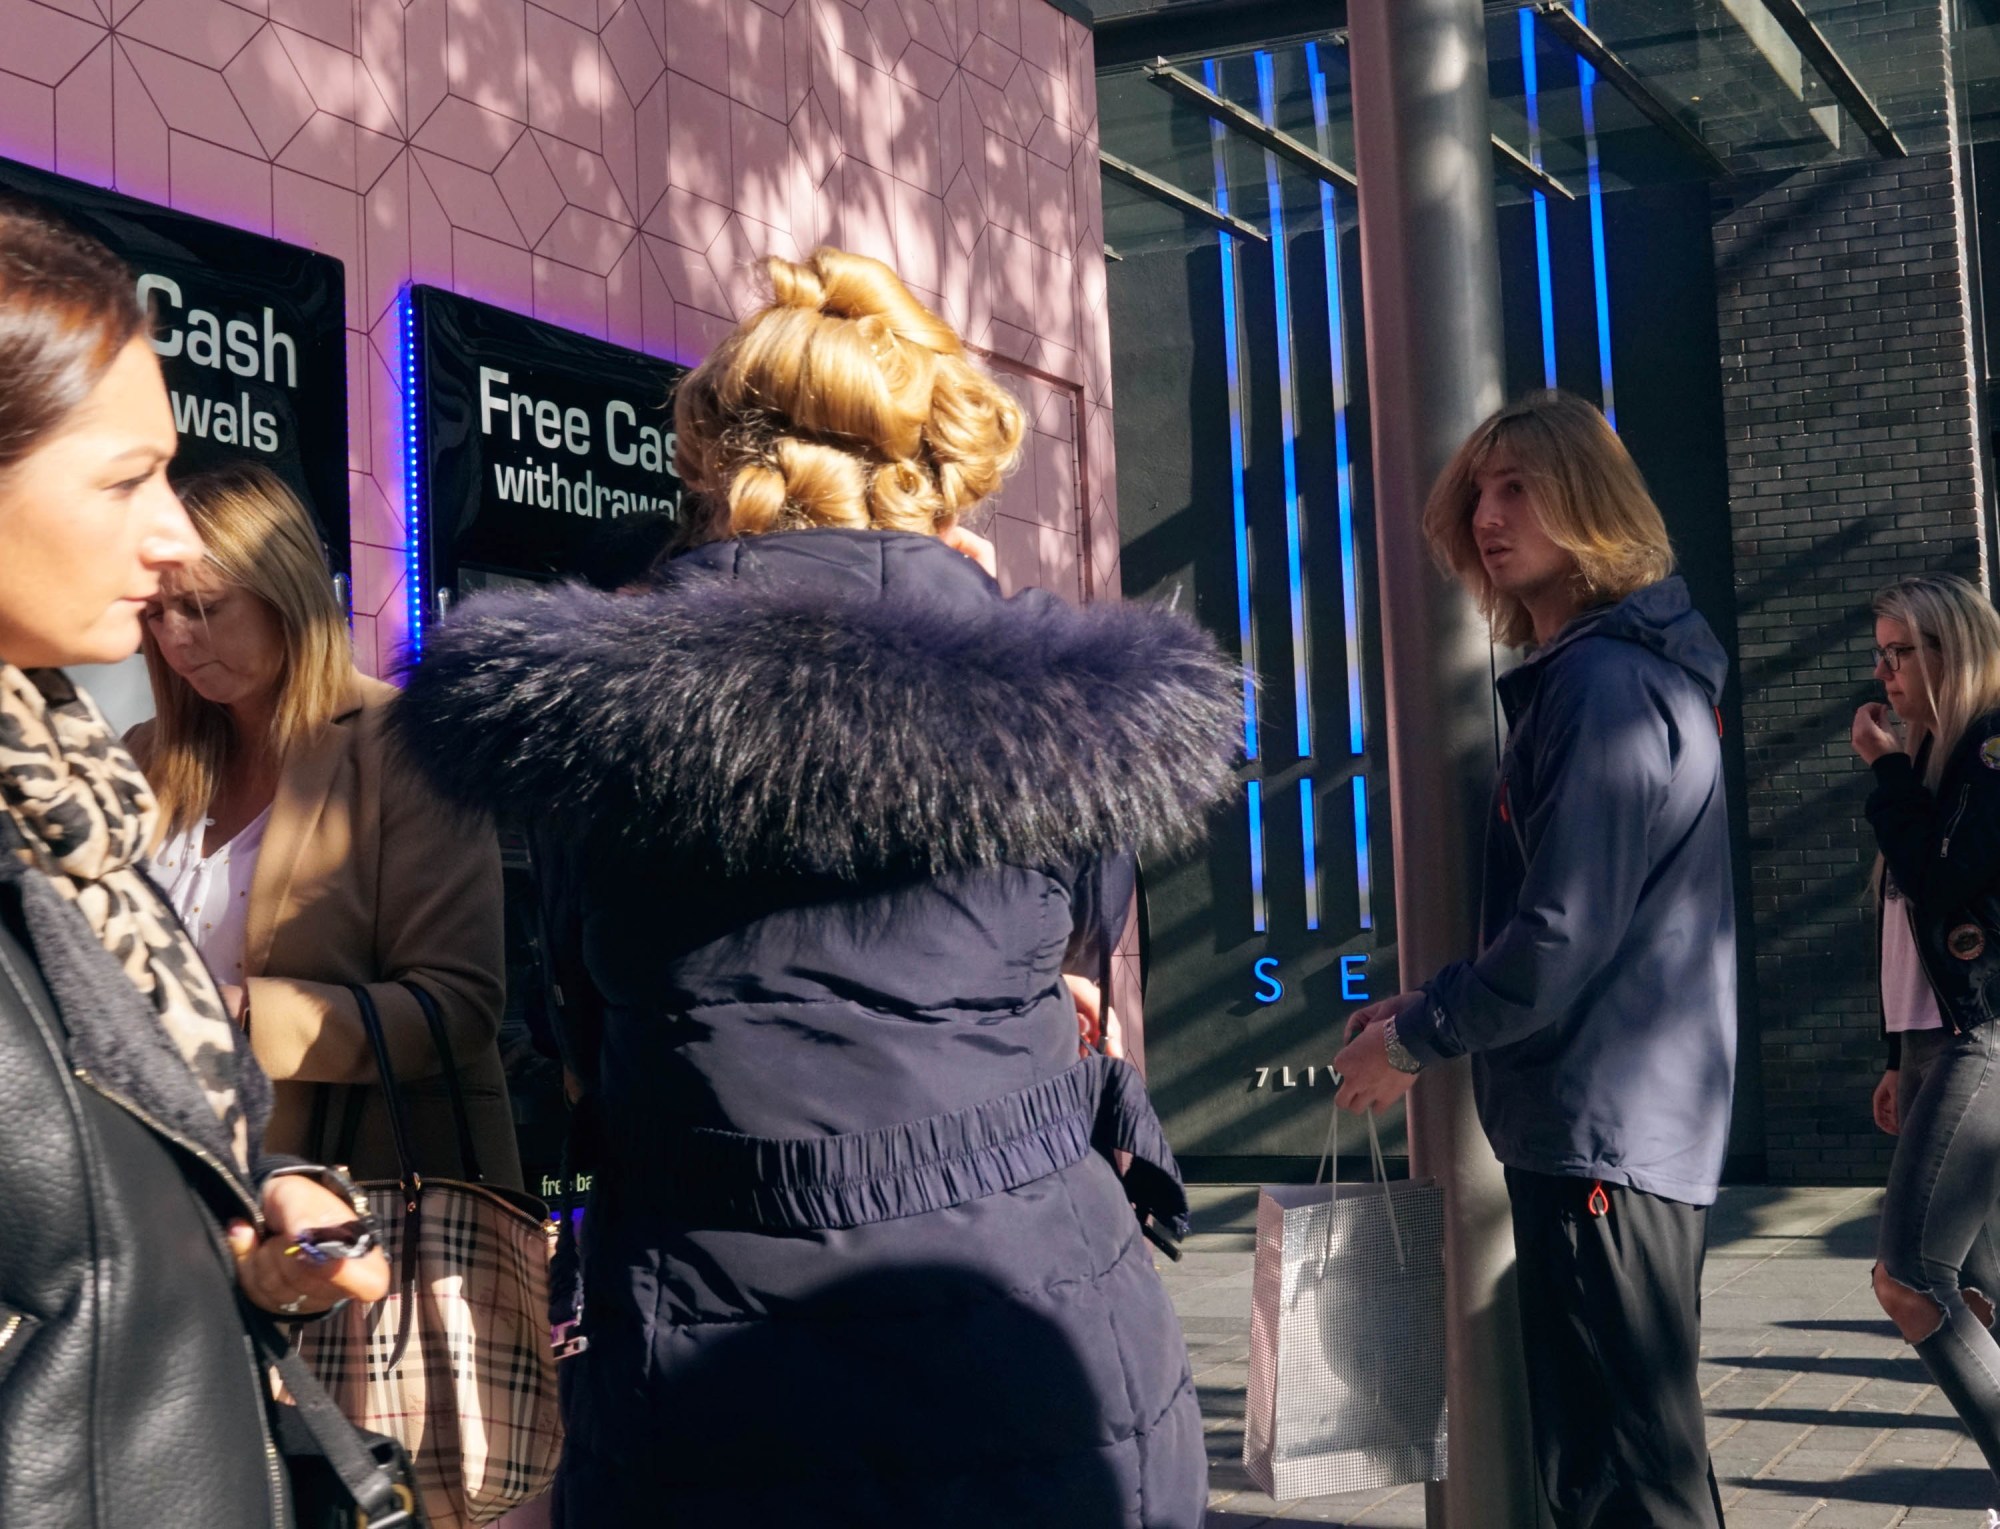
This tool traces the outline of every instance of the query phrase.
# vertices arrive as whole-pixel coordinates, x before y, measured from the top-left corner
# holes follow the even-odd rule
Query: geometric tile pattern
[[[697,360],[751,301],[753,260],[833,242],[889,260],[1017,385],[1036,427],[1021,469],[1005,488],[993,527],[1009,585],[1040,584],[1070,598],[1116,595],[1118,573],[1094,66],[1090,33],[1040,0],[343,0],[0,0],[0,154],[336,255],[346,265],[357,645],[365,666],[385,668],[403,637],[403,519],[395,433],[400,404],[395,296],[407,280],[431,283],[685,363]]]

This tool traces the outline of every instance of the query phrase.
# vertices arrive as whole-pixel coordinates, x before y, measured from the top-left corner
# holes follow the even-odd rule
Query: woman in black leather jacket
[[[355,1210],[309,1165],[271,1162],[260,1148],[270,1091],[213,980],[138,863],[154,831],[152,798],[137,767],[60,666],[118,661],[138,649],[142,608],[168,572],[201,556],[200,544],[164,477],[176,444],[174,421],[131,276],[106,250],[37,214],[0,203],[0,698],[0,1208],[0,1524],[47,1529],[126,1529],[150,1524],[259,1529],[292,1524],[284,1476],[266,1421],[268,1394],[240,1302],[295,1316],[324,1311],[342,1297],[379,1299],[389,1272],[380,1254],[323,1265],[285,1253],[300,1231],[352,1221]]]
[[[1881,852],[1881,993],[1891,1061],[1873,1101],[1877,1124],[1898,1138],[1883,1206],[1874,1283],[1879,1302],[1921,1358],[2000,1478],[2000,1347],[1989,1330],[2000,1273],[1989,1224],[2000,1187],[2000,1036],[1992,1023],[2000,977],[2000,616],[1982,592],[1957,577],[1920,575],[1886,587],[1874,601],[1876,671],[1887,701],[1863,706],[1854,719],[1852,743],[1876,776],[1866,810]],[[1889,726],[1892,707],[1902,736]]]

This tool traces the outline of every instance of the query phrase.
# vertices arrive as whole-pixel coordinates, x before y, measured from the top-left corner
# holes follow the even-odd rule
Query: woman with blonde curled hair
[[[969,508],[996,491],[1018,454],[1025,427],[1020,405],[971,361],[958,334],[916,300],[887,266],[866,257],[823,248],[807,263],[768,261],[774,300],[735,331],[680,386],[675,399],[676,467],[695,500],[687,516],[683,545],[780,530],[836,528],[935,533],[949,530]]]
[[[1861,706],[1853,721],[1852,743],[1876,778],[1866,809],[1881,855],[1877,882],[1881,1013],[1890,1056],[1872,1101],[1876,1124],[1897,1139],[1882,1211],[1874,1283],[1878,1300],[1951,1401],[2000,1482],[2000,1352],[1990,1329],[2000,1285],[2000,1257],[1990,1223],[2000,1188],[2000,1037],[1990,1019],[2000,998],[2000,617],[1983,591],[1951,575],[1921,575],[1892,582],[1875,596],[1875,670],[1886,700]]]
[[[417,1165],[430,1175],[463,1175],[444,1067],[412,983],[434,999],[447,1036],[482,1170],[502,1184],[519,1187],[518,1153],[497,1042],[502,999],[502,893],[497,841],[483,820],[446,815],[419,778],[388,760],[379,724],[393,687],[360,675],[316,531],[299,498],[268,468],[247,460],[189,478],[180,493],[205,550],[200,563],[170,575],[146,613],[144,645],[157,713],[129,739],[161,804],[162,834],[150,867],[200,947],[275,1089],[270,1148],[350,1164],[362,1178],[395,1177],[398,1168],[376,1062],[351,985],[366,986],[380,1016],[408,1106]]]
[[[1162,610],[1118,603],[1078,610],[1039,590],[1012,596],[946,540],[999,484],[1023,436],[1019,406],[881,263],[826,249],[807,262],[769,261],[773,295],[680,384],[677,463],[692,496],[681,550],[637,593],[509,592],[478,596],[436,634],[395,715],[400,737],[445,796],[535,817],[569,894],[546,922],[562,969],[564,1021],[598,1037],[575,1066],[602,1145],[583,1229],[588,1349],[570,1363],[560,1510],[567,1524],[788,1525],[841,1517],[874,1524],[1194,1526],[1205,1512],[1202,1435],[1184,1344],[1140,1230],[1145,1216],[1172,1223],[1186,1201],[1137,1072],[1104,1054],[1078,1059],[1076,1011],[1064,980],[1116,939],[1125,904],[1100,871],[1132,851],[1186,846],[1229,784],[1239,680],[1198,627]]]

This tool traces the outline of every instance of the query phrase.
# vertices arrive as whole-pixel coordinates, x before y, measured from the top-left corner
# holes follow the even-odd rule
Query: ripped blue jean
[[[1935,1300],[1942,1316],[1937,1329],[1913,1345],[1935,1382],[1952,1403],[2000,1484],[2000,1344],[1965,1304],[1963,1289],[1975,1288],[1992,1297],[2000,1280],[1989,1223],[2000,1195],[2000,1025],[1990,1023],[1963,1034],[1917,1032],[1904,1037],[1905,1066],[1922,1072],[1904,1109],[1881,1215],[1878,1258],[1888,1277]]]

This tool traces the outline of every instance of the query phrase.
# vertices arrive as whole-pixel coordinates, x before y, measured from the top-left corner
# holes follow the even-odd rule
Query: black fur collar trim
[[[848,877],[895,871],[934,872],[1003,863],[1060,864],[1112,849],[1178,852],[1200,837],[1206,811],[1231,787],[1243,678],[1197,625],[1158,606],[1106,603],[1078,610],[1040,593],[1004,600],[986,583],[969,597],[962,580],[896,582],[865,591],[841,580],[755,576],[697,567],[646,593],[612,596],[572,585],[475,597],[436,633],[390,717],[402,750],[447,800],[467,808],[566,819],[729,870]]]

